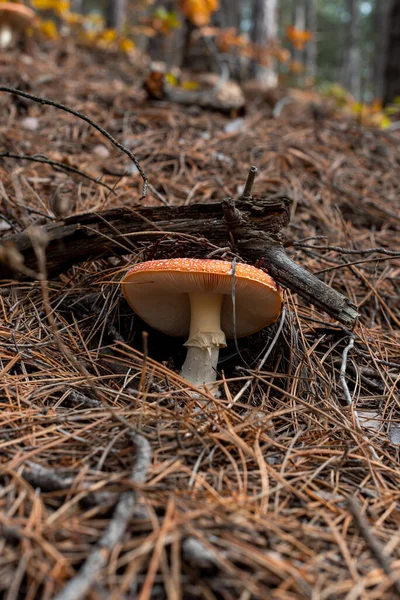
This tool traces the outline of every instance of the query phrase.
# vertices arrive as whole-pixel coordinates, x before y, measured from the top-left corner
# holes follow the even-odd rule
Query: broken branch
[[[102,258],[117,254],[129,254],[135,250],[135,244],[158,238],[190,235],[195,242],[202,239],[222,247],[226,246],[229,232],[236,250],[244,260],[254,262],[263,258],[270,274],[280,283],[297,293],[307,301],[317,306],[348,327],[352,327],[358,315],[355,305],[344,296],[295,263],[286,255],[282,243],[281,229],[288,224],[290,200],[284,195],[280,194],[266,198],[249,199],[241,198],[234,204],[230,198],[220,203],[173,207],[148,207],[135,210],[127,209],[118,209],[98,214],[92,213],[70,217],[61,224],[49,224],[44,228],[48,240],[46,264],[48,274],[53,277],[70,267],[84,260]],[[14,244],[23,257],[25,267],[35,271],[37,260],[28,231],[4,238],[8,245]],[[4,266],[2,278],[14,278],[15,274],[10,267]],[[21,278],[27,277],[24,273],[19,273]]]

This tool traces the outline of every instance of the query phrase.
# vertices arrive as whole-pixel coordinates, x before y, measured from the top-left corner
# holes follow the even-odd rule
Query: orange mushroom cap
[[[0,25],[7,25],[16,30],[23,30],[34,24],[36,14],[34,10],[24,5],[10,2],[0,3]]]
[[[207,259],[176,258],[145,262],[134,266],[125,276],[122,281],[122,291],[129,304],[142,319],[156,329],[172,336],[187,336],[190,328],[190,307],[189,294],[219,294],[223,296],[221,315],[221,328],[227,337],[242,337],[253,333],[273,323],[279,316],[282,306],[282,291],[278,284],[265,272],[255,267],[244,264],[236,264],[234,281],[236,316],[236,333],[234,329],[232,294],[232,262]]]

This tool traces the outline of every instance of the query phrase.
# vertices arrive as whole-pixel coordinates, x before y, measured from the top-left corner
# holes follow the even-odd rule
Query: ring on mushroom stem
[[[273,323],[279,316],[282,306],[282,292],[277,283],[265,272],[252,266],[244,264],[236,264],[234,273],[235,281],[235,320],[233,316],[232,289],[232,264],[226,261],[203,259],[178,258],[150,261],[135,265],[125,276],[122,281],[122,291],[129,304],[142,319],[154,328],[169,335],[187,337],[185,345],[188,349],[186,358],[181,371],[181,376],[197,387],[216,381],[219,349],[226,346],[226,338],[243,337],[256,332]]]

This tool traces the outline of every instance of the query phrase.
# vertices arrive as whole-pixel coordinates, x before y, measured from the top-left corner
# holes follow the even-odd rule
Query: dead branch
[[[166,99],[172,102],[184,105],[190,105],[198,106],[202,108],[217,110],[224,112],[238,111],[244,108],[245,101],[244,96],[236,82],[230,81],[221,89],[217,87],[210,90],[188,91],[170,87],[166,93]]]
[[[229,113],[236,112],[244,109],[245,103],[245,98],[239,85],[234,81],[229,79],[229,69],[224,62],[221,66],[221,72],[220,76],[213,74],[207,74],[199,79],[198,83],[202,84],[199,90],[188,90],[169,85],[165,79],[165,73],[156,69],[152,70],[149,74],[147,79],[144,83],[144,87],[148,95],[149,99],[158,101],[161,100],[188,106],[197,106],[203,108]]]
[[[136,243],[175,236],[191,236],[192,241],[206,240],[222,247],[226,246],[230,234],[234,248],[244,260],[255,262],[262,258],[267,269],[277,281],[300,295],[307,301],[317,306],[348,327],[352,327],[358,315],[356,308],[347,298],[292,261],[286,254],[282,244],[281,229],[288,224],[290,201],[285,195],[276,195],[268,198],[240,199],[235,203],[229,197],[225,202],[176,207],[149,207],[132,209],[118,209],[101,213],[91,213],[70,217],[61,224],[51,224],[44,227],[48,243],[46,254],[46,264],[48,275],[54,277],[71,266],[87,260],[132,253]],[[30,272],[37,270],[37,261],[29,231],[3,238],[8,247],[14,246],[24,258],[24,270],[18,273],[18,278],[26,278]],[[15,278],[15,269],[10,265],[4,265],[2,278]]]
[[[349,254],[353,255],[357,254],[362,255],[366,255],[375,253],[379,253],[384,254],[389,256],[398,257],[400,256],[400,252],[396,251],[392,251],[388,249],[381,247],[376,247],[358,250],[359,249],[348,249],[337,246],[318,246],[308,245],[303,243],[305,240],[302,241],[297,241],[293,243],[294,246],[302,248],[308,248],[313,250],[318,249],[337,252],[341,254]],[[317,237],[312,239],[318,239]],[[318,238],[321,239],[321,237]]]
[[[256,261],[262,258],[269,272],[279,283],[297,293],[308,302],[312,303],[325,311],[339,321],[349,327],[353,325],[358,315],[356,308],[346,297],[340,294],[290,259],[285,252],[278,236],[264,227],[249,223],[246,215],[242,213],[238,205],[229,198],[224,201],[223,206],[226,223],[236,243],[236,248],[239,254],[248,260]]]
[[[70,580],[63,590],[56,596],[55,600],[78,600],[86,595],[98,577],[101,570],[107,563],[110,553],[121,540],[132,516],[137,503],[138,496],[137,492],[131,490],[124,492],[121,496],[111,520],[99,542],[89,556],[76,576]],[[148,441],[142,435],[136,434],[131,436],[136,446],[136,458],[130,478],[132,482],[141,484],[145,482],[151,459],[151,447]]]
[[[226,246],[228,237],[221,204],[215,203],[182,207],[149,207],[132,209],[122,208],[100,213],[90,213],[69,217],[61,223],[50,224],[45,227],[48,243],[46,251],[46,268],[49,277],[54,277],[71,266],[89,259],[95,259],[134,252],[136,243],[167,237],[176,234],[189,234],[196,233],[196,239],[207,239],[217,245]],[[248,221],[256,220],[259,227],[272,233],[277,233],[289,222],[289,200],[284,196],[277,198],[238,202],[237,207]],[[3,238],[7,245],[13,244],[23,256],[25,267],[31,266],[37,270],[37,261],[29,231]],[[15,277],[14,270],[4,267],[2,273],[2,278]]]
[[[43,492],[62,491],[69,491],[74,483],[75,477],[68,475],[62,475],[54,470],[29,461],[24,468],[22,475],[26,481],[35,488],[40,488]],[[81,501],[84,506],[94,506],[102,504],[111,504],[116,501],[116,494],[104,491],[99,491],[93,492],[89,491],[86,495],[82,497]],[[84,482],[80,484],[80,490],[90,490],[91,485]]]

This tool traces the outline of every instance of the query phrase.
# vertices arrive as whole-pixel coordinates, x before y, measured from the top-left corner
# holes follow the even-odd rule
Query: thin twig
[[[53,600],[79,600],[87,594],[105,566],[113,549],[121,542],[127,527],[137,505],[139,494],[135,491],[130,490],[122,493],[111,520],[103,535],[94,549],[90,554],[78,573]],[[136,459],[131,473],[130,480],[137,484],[145,483],[152,456],[150,443],[143,436],[136,433],[131,435],[136,447]]]
[[[104,187],[113,194],[116,195],[115,190],[105,183],[100,180],[99,178],[95,178],[80,170],[74,167],[69,166],[61,162],[52,160],[40,155],[32,155],[20,154],[9,152],[0,152],[0,158],[11,158],[20,160],[24,160],[46,164],[65,171],[77,174],[99,185]]]
[[[285,321],[286,313],[285,307],[283,307],[279,324],[278,328],[262,359],[260,361],[256,368],[256,372],[259,372],[263,367],[267,359],[271,353],[280,335]],[[238,401],[243,394],[251,384],[253,379],[249,378],[248,380],[235,396],[232,401],[228,406],[229,409],[234,403]]]
[[[254,184],[255,178],[258,172],[258,171],[257,167],[253,165],[250,168],[248,175],[243,192],[241,197],[244,199],[250,199],[252,194],[252,189]]]
[[[238,344],[237,335],[236,309],[236,295],[235,291],[236,275],[236,264],[237,260],[235,256],[231,263],[232,267],[231,268],[232,279],[231,284],[231,290],[232,310],[233,332],[233,337],[237,354],[245,365],[249,367],[246,361],[242,355]]]
[[[207,547],[198,539],[192,536],[185,538],[182,544],[182,551],[183,557],[186,563],[193,568],[208,572],[208,573],[217,571],[219,566],[218,560],[218,556]]]
[[[349,352],[353,347],[355,338],[353,334],[350,334],[350,340],[348,344],[344,349],[342,355],[342,360],[340,370],[339,378],[346,400],[347,404],[351,407],[353,402],[346,380],[347,357]]]
[[[317,246],[313,245],[303,244],[302,241],[293,242],[294,246],[302,248],[307,248],[315,250],[317,249],[324,250],[334,251],[338,252],[342,254],[364,254],[379,253],[389,255],[389,256],[400,257],[400,252],[396,251],[392,251],[382,247],[377,247],[359,250],[352,249],[348,249],[337,246]]]
[[[339,378],[345,397],[347,404],[353,409],[354,419],[357,428],[361,433],[366,441],[371,454],[375,460],[380,461],[380,459],[376,451],[373,447],[368,441],[363,434],[363,432],[357,411],[353,408],[353,404],[353,400],[348,387],[346,380],[347,360],[349,351],[354,348],[354,344],[355,336],[351,333],[350,338],[348,345],[344,349],[342,355],[342,360],[340,369]]]
[[[42,105],[46,105],[51,106],[69,113],[86,122],[97,130],[115,146],[129,157],[136,167],[143,180],[142,196],[145,197],[147,192],[148,177],[142,169],[138,161],[132,152],[122,144],[115,139],[110,133],[91,119],[86,115],[76,110],[70,108],[57,102],[30,94],[17,89],[4,86],[0,86],[0,91],[20,96],[38,103]]]
[[[63,400],[63,404],[67,405],[78,406],[84,408],[94,409],[99,408],[104,408],[104,404],[100,401],[88,397],[82,393],[76,390],[71,390],[67,397]]]
[[[122,416],[117,413],[113,406],[109,404],[104,394],[100,392],[92,380],[89,373],[86,368],[69,350],[59,333],[56,321],[51,307],[47,277],[45,248],[47,241],[46,237],[41,230],[33,230],[31,234],[31,240],[36,256],[39,269],[38,278],[40,282],[44,311],[56,344],[69,363],[85,378],[87,384],[98,399],[109,412],[113,418],[119,421],[131,430],[135,428]]]
[[[166,206],[171,206],[170,204],[160,192],[158,192],[154,186],[150,184],[148,184],[148,186],[152,193]]]

